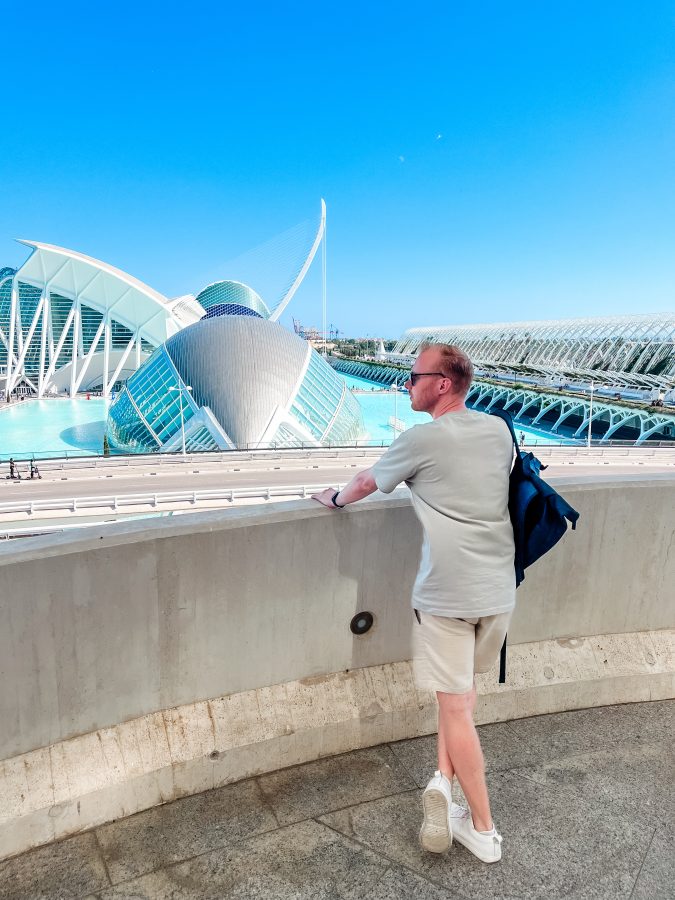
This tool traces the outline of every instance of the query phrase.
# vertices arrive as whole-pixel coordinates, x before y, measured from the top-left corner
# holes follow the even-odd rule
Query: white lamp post
[[[179,387],[170,387],[168,391],[175,392],[179,392],[179,399],[180,413],[181,425],[182,447],[182,455],[186,456],[185,434],[184,421],[184,417],[182,399],[182,389]],[[185,389],[192,392],[192,387],[185,384]]]
[[[397,412],[397,408],[398,388],[397,382],[394,382],[391,388],[394,393],[394,422],[393,422],[394,440],[397,436],[398,420]]]
[[[590,402],[589,409],[589,419],[588,428],[587,445],[589,449],[591,446],[592,423],[593,407],[594,381],[592,379],[591,384]]]

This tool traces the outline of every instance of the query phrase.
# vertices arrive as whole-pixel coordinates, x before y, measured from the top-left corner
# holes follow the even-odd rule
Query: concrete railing
[[[416,692],[409,672],[410,594],[419,555],[420,531],[406,494],[374,498],[335,514],[308,500],[187,515],[173,519],[121,523],[0,546],[0,857],[179,796],[262,771],[353,748],[434,730],[433,698]],[[512,626],[507,685],[497,686],[496,675],[480,676],[480,720],[489,721],[567,708],[675,695],[675,478],[623,477],[614,481],[566,483],[563,493],[581,513],[580,527],[526,574]],[[350,632],[350,620],[363,610],[374,614],[374,626],[361,637]]]

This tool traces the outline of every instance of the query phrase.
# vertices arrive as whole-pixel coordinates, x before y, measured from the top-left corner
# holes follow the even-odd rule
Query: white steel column
[[[49,286],[45,285],[43,296],[42,325],[40,340],[40,356],[38,382],[38,397],[42,397],[45,389],[45,372],[47,332],[49,317]]]
[[[108,388],[109,376],[110,350],[111,340],[110,313],[106,311],[104,318],[105,325],[104,328],[104,356],[103,371],[102,392],[104,397],[109,397],[109,386]]]
[[[35,312],[28,332],[11,381],[6,382],[9,390],[12,390],[16,382],[21,376],[21,371],[23,367],[25,358],[27,354],[38,322],[43,310],[45,299],[44,292]]]
[[[589,409],[588,428],[587,443],[587,447],[590,448],[592,439],[592,429],[593,407],[594,383],[592,380],[591,382],[590,402]]]
[[[86,374],[103,332],[106,319],[102,318],[91,344],[89,350],[85,356],[76,381],[76,391],[78,391]]]
[[[6,387],[6,397],[8,397],[10,392],[9,386],[12,374],[12,368],[14,353],[14,346],[16,322],[16,316],[18,300],[18,282],[16,276],[12,280],[10,317],[9,338],[9,343],[7,357],[7,363],[5,387]]]
[[[53,331],[53,320],[51,298],[49,295],[47,301],[47,310],[48,316],[47,320],[48,336],[48,350],[49,364],[51,365],[54,359],[55,347]]]
[[[45,382],[48,382],[54,371],[58,360],[72,323],[75,313],[74,305],[70,310],[67,317],[57,344],[52,356],[49,367],[45,376]]]
[[[75,396],[76,389],[77,369],[77,361],[80,343],[81,319],[81,307],[79,297],[75,301],[75,311],[73,327],[72,356],[70,386],[70,394],[71,398]]]
[[[108,384],[106,396],[107,396],[115,383],[124,367],[133,347],[136,338],[132,336],[128,343],[118,364],[112,376],[109,384]]]
[[[327,354],[326,339],[327,309],[327,257],[326,234],[326,227],[324,221],[324,230],[322,242],[322,317],[323,339],[323,355],[325,359]]]
[[[137,332],[136,336],[135,355],[135,369],[138,370],[141,365],[141,338],[140,333]]]

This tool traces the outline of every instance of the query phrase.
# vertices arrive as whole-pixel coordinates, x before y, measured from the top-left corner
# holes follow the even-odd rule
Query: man
[[[435,690],[439,705],[438,770],[423,793],[424,820],[420,834],[421,847],[431,852],[445,852],[454,838],[486,863],[501,859],[501,839],[492,820],[479,738],[472,719],[476,700],[474,673],[490,670],[501,649],[515,601],[514,540],[508,509],[508,485],[513,456],[512,437],[502,420],[467,408],[464,401],[473,377],[473,367],[466,353],[451,345],[423,345],[406,383],[413,410],[428,412],[433,420],[403,432],[374,466],[356,475],[340,493],[330,488],[313,497],[334,511],[380,490],[388,494],[403,480],[408,486],[424,535],[420,565],[413,591],[413,663],[418,688]],[[455,774],[469,803],[469,811],[452,802],[451,788]]]

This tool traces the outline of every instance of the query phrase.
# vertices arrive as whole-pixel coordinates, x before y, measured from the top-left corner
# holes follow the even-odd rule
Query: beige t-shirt
[[[514,449],[511,436],[503,419],[467,409],[445,414],[434,420],[403,432],[372,469],[379,490],[388,494],[404,480],[411,492],[415,511],[423,527],[424,536],[419,570],[413,590],[413,607],[429,614],[458,618],[487,616],[509,611],[515,604],[514,537],[508,510],[508,484]]]

